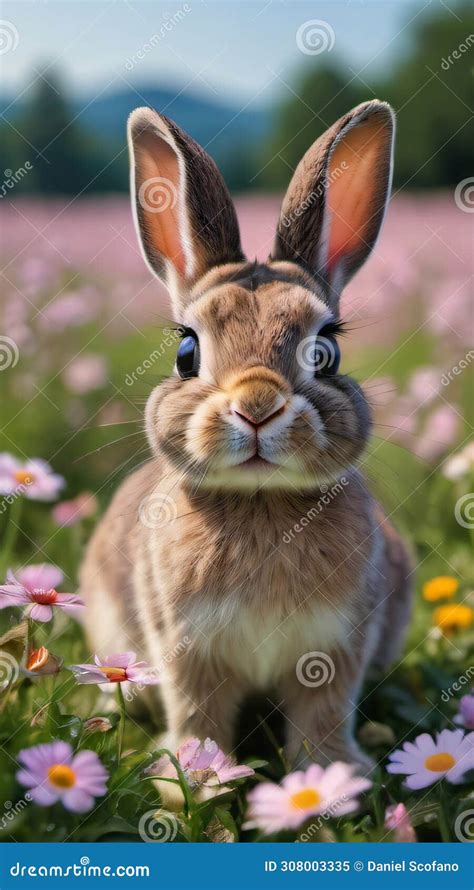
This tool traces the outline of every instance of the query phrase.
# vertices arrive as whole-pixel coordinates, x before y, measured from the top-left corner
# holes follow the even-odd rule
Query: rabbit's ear
[[[320,279],[329,302],[335,305],[344,286],[365,260],[372,250],[381,227],[391,187],[394,116],[389,104],[374,100],[357,107],[339,120],[316,141],[303,157],[295,172],[283,203],[272,258],[289,260],[301,263]]]
[[[131,114],[128,124],[128,132],[131,166],[131,189],[136,223],[145,258],[152,271],[162,279],[170,291],[174,309],[178,321],[190,289],[197,280],[213,266],[243,260],[237,219],[234,207],[224,182],[214,162],[200,146],[171,121],[150,108],[138,108]]]

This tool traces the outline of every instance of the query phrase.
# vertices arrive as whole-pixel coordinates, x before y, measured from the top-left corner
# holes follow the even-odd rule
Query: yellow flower
[[[455,578],[451,576],[438,576],[426,582],[423,586],[422,592],[424,599],[430,602],[435,602],[439,600],[453,598],[459,587],[459,581]]]
[[[452,604],[439,607],[433,612],[433,621],[441,630],[445,636],[451,636],[454,632],[468,629],[471,625],[474,616],[474,612],[471,607],[461,604]]]

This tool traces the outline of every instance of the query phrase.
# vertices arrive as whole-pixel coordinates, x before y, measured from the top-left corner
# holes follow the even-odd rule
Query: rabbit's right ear
[[[288,260],[302,264],[318,278],[330,304],[336,308],[343,287],[370,254],[380,231],[391,187],[394,116],[389,104],[374,99],[355,108],[339,120],[312,145],[297,167],[284,200],[271,259]]]
[[[240,236],[235,210],[223,179],[214,162],[201,147],[170,120],[149,108],[138,108],[129,116],[128,133],[131,167],[131,189],[135,218],[141,245],[148,265],[164,282],[170,293],[177,322],[181,320],[181,313],[193,284],[212,267],[230,262],[241,262],[244,258],[240,243]]]

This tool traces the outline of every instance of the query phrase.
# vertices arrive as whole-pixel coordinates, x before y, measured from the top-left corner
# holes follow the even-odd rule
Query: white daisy
[[[402,749],[398,749],[390,755],[390,762],[387,768],[388,772],[405,774],[407,778],[405,783],[408,788],[415,790],[427,787],[445,777],[450,783],[457,784],[461,783],[466,772],[474,768],[474,731],[466,735],[461,729],[453,730],[443,729],[437,736],[436,740],[428,734],[424,733],[417,737],[414,742],[405,742]]]

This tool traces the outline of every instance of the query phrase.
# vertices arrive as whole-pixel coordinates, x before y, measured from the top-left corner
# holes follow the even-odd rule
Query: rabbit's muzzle
[[[278,463],[279,446],[287,442],[287,430],[293,418],[291,392],[284,378],[275,372],[263,366],[253,366],[224,383],[228,407],[225,418],[226,426],[230,425],[230,448],[232,464],[238,466],[259,459],[261,463],[273,464]],[[238,447],[234,456],[232,446],[233,442]]]
[[[281,471],[302,474],[302,453],[295,460],[293,440],[295,429],[304,424],[306,439],[318,439],[320,448],[325,446],[324,432],[318,413],[303,396],[294,393],[282,375],[264,366],[253,366],[222,382],[220,390],[211,394],[198,408],[188,426],[186,448],[191,457],[207,464],[202,486],[226,485],[246,489],[262,485],[279,488],[284,481]]]
[[[274,373],[265,368],[250,368],[226,387],[230,399],[229,412],[233,421],[242,428],[246,429],[250,427],[252,432],[257,435],[263,426],[268,426],[278,418],[282,418],[288,406],[290,394],[284,380]]]

